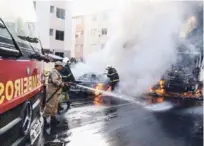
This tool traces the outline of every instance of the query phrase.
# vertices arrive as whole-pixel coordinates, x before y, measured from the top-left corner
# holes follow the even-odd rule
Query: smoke
[[[104,73],[106,65],[110,65],[114,67],[118,70],[120,77],[120,81],[119,90],[131,96],[138,96],[143,93],[146,92],[151,85],[155,84],[177,59],[176,50],[180,27],[184,20],[184,15],[187,9],[181,2],[169,1],[160,2],[160,1],[128,1],[122,5],[125,7],[120,8],[116,15],[113,18],[113,30],[111,36],[104,49],[93,53],[85,59],[87,63],[83,64],[78,64],[73,70],[74,74],[78,76],[88,72]]]

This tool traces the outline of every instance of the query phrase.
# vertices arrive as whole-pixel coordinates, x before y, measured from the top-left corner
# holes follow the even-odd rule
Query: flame
[[[161,89],[165,88],[164,87],[165,81],[164,80],[160,80],[159,83]]]
[[[202,93],[200,89],[199,89],[195,92],[186,92],[182,95],[184,95],[184,97],[190,98],[194,98],[192,97],[198,98],[202,96]]]
[[[103,101],[102,96],[96,96],[94,99],[93,103],[95,104],[93,105],[102,105],[103,103]]]
[[[165,82],[164,80],[160,80],[159,83],[160,87],[161,85],[164,86]]]
[[[174,96],[188,98],[198,98],[202,97],[202,93],[201,89],[197,89],[196,92],[193,92],[191,91],[178,93],[170,92],[167,93],[164,88],[165,82],[164,80],[160,80],[158,83],[159,85],[159,87],[155,89],[153,88],[149,88],[149,93],[154,93],[161,96]]]
[[[164,101],[164,97],[160,97],[159,98],[158,97],[156,101],[158,102],[156,103],[162,103]]]
[[[158,88],[159,89],[155,89],[154,92],[157,94],[161,95],[165,95],[165,93],[166,93],[164,89]]]
[[[167,94],[166,93],[164,87],[165,81],[164,80],[160,80],[159,83],[159,88],[155,89],[152,87],[149,88],[149,93],[155,93],[161,95]]]
[[[97,90],[104,90],[104,85],[102,83],[98,83],[95,88]],[[96,91],[94,92],[97,97],[98,95],[102,93],[100,91]]]
[[[149,104],[162,103],[164,101],[164,97],[162,96],[160,97],[154,97],[147,100],[147,101]]]
[[[93,100],[94,105],[102,105],[103,104],[103,100],[101,94],[100,96],[101,92],[99,91],[95,91],[94,94],[95,94],[94,101]],[[98,83],[95,88],[97,90],[104,90],[104,85],[102,83]]]
[[[199,89],[198,91],[194,92],[191,91],[182,93],[176,93],[170,92],[164,96],[171,96],[174,97],[172,96],[177,97],[190,98],[199,98],[203,95],[202,94],[200,91]]]

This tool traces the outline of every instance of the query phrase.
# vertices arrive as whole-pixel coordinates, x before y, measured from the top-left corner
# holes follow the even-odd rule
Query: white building
[[[73,16],[72,23],[72,45],[71,56],[76,58],[80,58],[84,56],[84,16],[75,16],[74,18]]]
[[[65,56],[69,57],[71,54],[70,49],[71,51],[71,42],[72,36],[71,38],[72,27],[71,4],[73,3],[66,1],[53,1],[49,0],[51,1],[34,1],[34,5],[36,10],[39,35],[39,36],[42,42],[44,49],[52,51],[57,55],[61,56]]]
[[[72,47],[73,52],[72,55],[74,57],[79,57],[81,54],[81,57],[85,57],[92,53],[94,50],[99,49],[103,49],[106,43],[109,38],[109,36],[111,29],[111,25],[110,16],[112,11],[108,10],[104,11],[103,11],[92,14],[87,15],[75,16],[72,19],[72,24],[73,28],[72,33],[72,42],[73,40]]]

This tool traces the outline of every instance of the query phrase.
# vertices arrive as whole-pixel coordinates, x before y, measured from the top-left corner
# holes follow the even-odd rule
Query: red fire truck
[[[42,102],[45,96],[43,73],[43,62],[44,58],[42,50],[36,34],[36,18],[32,0],[8,0],[1,0],[0,3],[0,73],[0,141],[2,146],[21,145],[40,145],[41,142],[37,144],[37,140],[38,141],[42,132],[43,124],[42,111],[41,113]]]

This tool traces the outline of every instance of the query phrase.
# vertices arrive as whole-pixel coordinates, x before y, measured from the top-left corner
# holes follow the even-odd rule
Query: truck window
[[[0,47],[3,47],[11,49],[16,49],[14,45],[11,37],[9,33],[6,28],[0,27]],[[3,25],[0,21],[0,25],[3,26]]]

